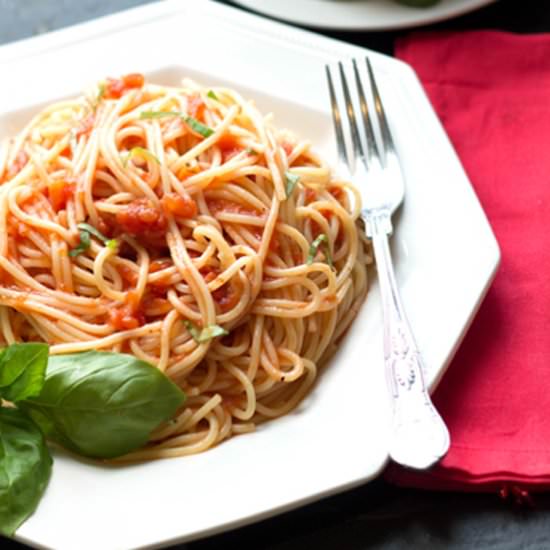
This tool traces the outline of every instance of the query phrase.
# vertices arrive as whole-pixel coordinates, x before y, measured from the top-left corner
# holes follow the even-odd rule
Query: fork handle
[[[427,469],[438,461],[447,453],[450,442],[449,433],[445,424],[431,401],[424,379],[422,359],[417,347],[401,301],[395,278],[388,237],[392,230],[390,211],[383,211],[365,218],[368,235],[372,240],[377,266],[383,309],[384,333],[384,349],[386,376],[392,399],[393,413],[390,446],[390,457],[396,462],[404,466],[417,469]]]

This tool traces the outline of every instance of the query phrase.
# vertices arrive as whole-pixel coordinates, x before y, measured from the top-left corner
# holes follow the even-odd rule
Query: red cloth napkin
[[[417,473],[391,465],[385,473],[387,479],[399,485],[434,489],[491,490],[509,484],[532,490],[550,488],[550,35],[522,36],[490,31],[413,34],[397,43],[396,55],[415,69],[459,156],[489,219],[501,247],[502,263],[495,280],[471,328],[435,394],[434,401],[449,426],[452,442],[450,451],[440,464],[427,473]]]

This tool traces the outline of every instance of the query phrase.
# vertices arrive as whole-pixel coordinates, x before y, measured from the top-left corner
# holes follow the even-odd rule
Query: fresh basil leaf
[[[85,230],[81,230],[79,235],[80,237],[80,242],[76,247],[69,251],[69,256],[75,257],[89,249],[91,245],[90,233]]]
[[[323,246],[323,251],[325,255],[328,264],[332,269],[333,265],[332,257],[328,243],[328,238],[326,234],[320,234],[314,240],[311,244],[308,253],[307,262],[308,266],[312,264],[317,253],[320,247]]]
[[[30,343],[20,344],[16,343],[5,348],[0,356],[0,397],[11,402],[15,402],[38,395],[43,387],[46,368],[48,363],[49,348],[47,344],[39,343]]]
[[[286,188],[286,197],[289,198],[292,194],[297,184],[300,180],[300,177],[288,171],[285,172]]]
[[[12,536],[16,530],[35,510],[44,492],[50,477],[52,461],[42,433],[30,418],[17,409],[7,408],[0,408],[0,534],[8,536]]]
[[[208,325],[201,329],[189,320],[185,320],[184,324],[194,340],[198,343],[204,343],[212,339],[217,337],[222,336],[229,334],[227,330],[220,326],[215,324]]]
[[[218,100],[218,98],[214,91],[213,90],[209,90],[207,94],[208,97],[215,100]]]
[[[196,119],[190,116],[186,115],[182,117],[185,122],[191,127],[191,129],[198,133],[204,137],[207,138],[213,134],[214,130],[208,127],[200,122]]]
[[[47,437],[84,456],[103,458],[110,458],[122,455],[142,446],[148,441],[151,432],[159,425],[172,417],[185,400],[185,394],[157,368],[130,355],[106,352],[90,351],[82,353],[50,356],[44,386],[39,396],[19,403],[43,430]]]

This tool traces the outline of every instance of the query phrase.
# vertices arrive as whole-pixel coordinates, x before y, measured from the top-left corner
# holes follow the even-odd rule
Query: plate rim
[[[405,6],[401,6],[404,18],[387,23],[382,21],[369,22],[369,5],[365,3],[364,19],[357,20],[357,11],[346,10],[353,16],[348,22],[334,23],[329,17],[325,17],[324,12],[314,10],[326,4],[328,0],[307,0],[310,4],[314,19],[307,18],[301,12],[297,14],[289,13],[289,5],[297,6],[295,0],[231,0],[236,4],[251,10],[255,13],[274,18],[280,21],[290,22],[309,28],[324,30],[357,31],[380,31],[397,30],[433,24],[466,14],[496,2],[498,0],[466,0],[467,3],[452,5],[447,9],[441,9],[434,13],[427,12],[425,8],[412,8]],[[348,9],[340,4],[339,9]]]

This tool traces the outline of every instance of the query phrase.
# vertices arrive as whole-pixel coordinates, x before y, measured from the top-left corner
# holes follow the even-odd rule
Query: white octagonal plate
[[[257,520],[365,482],[375,477],[386,464],[389,409],[383,370],[381,315],[376,283],[337,356],[324,371],[315,389],[294,413],[260,427],[254,434],[239,436],[204,454],[119,468],[76,460],[56,451],[52,480],[36,513],[18,530],[17,539],[28,544],[58,550],[108,550],[142,548],[189,540]],[[102,77],[138,71],[162,83],[178,83],[182,76],[190,76],[207,85],[227,84],[256,100],[262,110],[274,112],[276,123],[310,139],[318,151],[333,160],[335,149],[323,71],[325,62],[368,53],[362,49],[278,24],[212,2],[171,0],[133,10],[51,34],[0,48],[0,138],[16,133],[39,107],[58,98],[74,95]],[[420,347],[426,359],[429,380],[433,387],[441,376],[480,303],[498,265],[499,251],[495,238],[467,178],[412,69],[397,60],[371,53],[407,177],[407,196],[393,240],[398,282]]]

